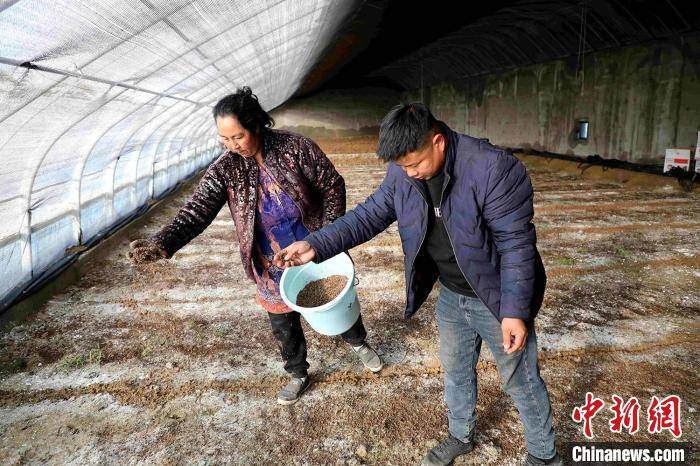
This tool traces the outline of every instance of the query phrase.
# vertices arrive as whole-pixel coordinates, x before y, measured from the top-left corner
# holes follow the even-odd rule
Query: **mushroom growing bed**
[[[151,213],[144,226],[130,231],[94,261],[79,281],[54,296],[27,320],[9,323],[0,335],[0,464],[114,463],[289,464],[414,464],[448,432],[434,310],[437,288],[414,318],[402,320],[405,295],[402,253],[396,225],[352,251],[359,279],[358,292],[370,341],[388,364],[378,375],[367,372],[341,339],[322,336],[305,327],[314,384],[296,405],[280,406],[274,401],[286,378],[267,315],[255,302],[255,289],[242,270],[232,221],[226,207],[204,233],[169,260],[135,268],[126,258],[129,240],[153,234],[173,216],[195,187],[192,182]],[[553,405],[558,442],[584,441],[580,425],[571,421],[572,408],[582,404],[587,391],[609,403],[613,394],[640,399],[643,414],[651,396],[681,396],[683,440],[698,442],[697,386],[698,316],[700,309],[700,194],[682,192],[672,183],[628,183],[582,175],[524,157],[533,181],[538,243],[549,277],[544,306],[537,319],[540,365]],[[501,389],[495,366],[485,346],[479,366],[478,432],[476,449],[456,464],[512,464],[526,455],[522,427],[514,405]],[[372,141],[319,141],[347,181],[348,209],[364,200],[381,182],[386,169],[371,152]],[[596,441],[665,441],[673,438],[668,432],[649,434],[644,427],[635,435],[611,433],[606,424],[611,415],[607,407],[593,422]]]

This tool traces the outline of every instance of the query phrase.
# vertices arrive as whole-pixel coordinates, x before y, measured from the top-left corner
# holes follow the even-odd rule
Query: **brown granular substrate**
[[[323,305],[331,301],[337,297],[346,285],[347,281],[347,277],[340,275],[334,275],[308,283],[301,291],[298,295],[296,305],[309,308]]]
[[[128,256],[131,261],[136,264],[141,264],[149,262],[153,262],[164,258],[157,248],[151,248],[141,247],[133,250],[128,253]]]

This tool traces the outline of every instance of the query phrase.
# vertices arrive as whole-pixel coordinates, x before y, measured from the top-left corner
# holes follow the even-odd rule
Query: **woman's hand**
[[[286,268],[292,266],[297,266],[305,264],[311,261],[316,255],[315,251],[309,243],[305,241],[298,241],[293,243],[289,246],[276,253],[273,259],[273,264],[280,268]]]
[[[136,264],[140,264],[157,261],[166,257],[165,252],[157,245],[153,241],[146,239],[138,239],[131,242],[130,245],[131,251],[128,252],[128,256],[132,263]]]

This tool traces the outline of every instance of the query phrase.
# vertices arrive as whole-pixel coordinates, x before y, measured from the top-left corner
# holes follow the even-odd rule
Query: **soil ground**
[[[389,364],[377,375],[365,370],[341,339],[318,335],[306,326],[313,387],[293,406],[278,406],[274,398],[286,379],[267,317],[255,302],[254,287],[243,275],[231,217],[225,208],[206,231],[169,260],[135,268],[127,260],[128,240],[149,236],[172,217],[194,188],[190,184],[99,260],[95,261],[79,282],[54,297],[28,320],[9,324],[0,335],[0,464],[223,464],[417,464],[428,449],[446,434],[447,428],[434,308],[437,288],[417,316],[407,321],[401,317],[405,297],[402,253],[396,225],[353,251],[359,281],[358,291],[370,342]],[[564,442],[585,440],[571,413],[589,391],[607,403],[593,423],[595,440],[663,441],[673,439],[670,433],[647,434],[645,411],[652,396],[680,395],[683,440],[698,442],[698,314],[700,310],[700,194],[681,192],[672,185],[635,184],[592,179],[541,164],[529,166],[534,188],[538,244],[550,277],[545,302],[536,323],[541,371],[550,391],[560,449]],[[476,449],[456,464],[517,464],[525,454],[522,426],[514,405],[501,389],[498,373],[486,348],[479,364],[478,432]],[[381,182],[385,169],[372,155],[376,140],[368,139],[319,141],[346,180],[349,208],[362,201]],[[607,425],[612,394],[638,398],[642,406],[642,429],[636,435],[610,433]]]

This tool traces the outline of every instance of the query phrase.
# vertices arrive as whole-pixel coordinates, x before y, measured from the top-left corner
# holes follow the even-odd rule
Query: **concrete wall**
[[[424,89],[423,96],[437,117],[445,121],[456,130],[480,137],[486,137],[496,144],[512,147],[527,147],[559,153],[575,155],[598,154],[606,158],[615,158],[643,163],[661,164],[666,147],[695,147],[700,121],[700,39],[696,36],[683,39],[684,54],[677,45],[663,44],[590,54],[586,59],[583,73],[576,73],[575,61],[554,61],[460,83],[452,80]],[[589,119],[589,141],[576,141],[574,135],[575,121],[581,118]],[[420,90],[406,92],[403,99],[420,100]]]
[[[271,114],[276,121],[276,127],[291,130],[313,138],[334,137],[345,137],[368,134],[376,134],[381,120],[388,110],[399,102],[400,96],[398,92],[392,90],[379,88],[359,88],[353,89],[327,90],[306,98],[292,100],[274,110]]]

